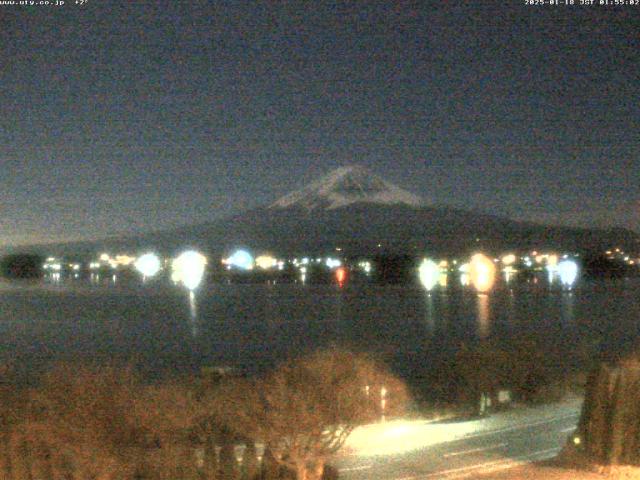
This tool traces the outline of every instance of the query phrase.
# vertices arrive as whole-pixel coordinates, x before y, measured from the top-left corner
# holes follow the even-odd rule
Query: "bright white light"
[[[560,279],[563,285],[570,288],[575,282],[577,277],[578,271],[578,266],[574,261],[570,260],[564,260],[557,265],[557,271],[560,277]]]
[[[358,263],[358,266],[367,274],[369,274],[371,271],[371,263],[368,261],[362,261]]]
[[[174,260],[172,264],[172,280],[183,283],[189,290],[193,290],[198,287],[203,277],[207,260],[203,255],[195,251],[186,251]]]
[[[343,264],[342,263],[340,260],[328,257],[325,262],[326,266],[331,269],[339,267]]]
[[[429,259],[424,259],[419,268],[419,276],[422,284],[427,291],[431,291],[435,286],[438,282],[440,274],[440,269],[438,265],[433,261]]]
[[[159,258],[156,254],[152,253],[148,253],[141,256],[135,261],[134,265],[137,270],[145,277],[152,277],[158,273],[161,267],[161,263]]]
[[[508,265],[502,270],[505,275],[505,280],[508,284],[517,271],[510,265]]]
[[[471,258],[469,272],[471,281],[478,292],[485,292],[491,289],[495,280],[495,267],[494,262],[483,254],[476,254]]]
[[[254,264],[254,260],[251,254],[245,250],[240,249],[233,253],[230,257],[226,259],[225,263],[232,266],[245,270],[249,270],[253,269]]]
[[[423,420],[392,420],[385,423],[378,423],[361,426],[355,429],[346,442],[344,447],[345,453],[362,457],[379,456],[383,457],[403,454],[424,449],[430,446],[459,439],[477,432],[485,421],[475,421],[451,423],[430,423]]]

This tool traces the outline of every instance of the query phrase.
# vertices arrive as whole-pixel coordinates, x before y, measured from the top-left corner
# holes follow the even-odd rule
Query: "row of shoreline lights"
[[[174,283],[181,283],[190,290],[194,290],[200,283],[204,275],[207,263],[207,259],[204,255],[192,250],[183,253],[172,261],[171,267],[172,271],[171,278]],[[250,253],[244,250],[237,250],[234,254],[222,261],[229,268],[233,266],[245,270],[252,270],[254,265],[266,270],[276,267],[281,270],[285,263],[267,255],[258,256],[255,260]],[[130,262],[142,276],[144,280],[155,276],[162,269],[162,263],[158,255],[154,253],[146,253],[135,259]],[[342,268],[337,268],[336,273],[337,282],[341,286],[346,282],[346,270]],[[326,265],[331,268],[340,267],[343,262],[330,258],[326,258]],[[106,261],[110,260],[109,254],[102,254],[101,260]],[[304,258],[301,264],[309,263],[308,259]],[[366,264],[366,269],[370,271],[370,265]],[[301,267],[301,271],[306,269],[305,267]]]
[[[496,272],[496,267],[493,261],[488,257],[479,253],[472,256],[470,262],[462,268],[468,275],[472,285],[480,293],[485,293],[491,290],[495,282]],[[571,289],[577,278],[578,272],[578,267],[575,261],[566,259],[558,263],[553,262],[548,267],[550,274],[557,273],[560,278],[562,284],[566,289]],[[439,282],[441,271],[440,265],[430,259],[426,258],[422,262],[419,268],[419,278],[425,290],[432,291]],[[505,264],[510,265],[511,256],[515,260],[514,255],[509,255]]]
[[[172,261],[171,267],[172,271],[171,276],[171,280],[176,283],[181,283],[191,292],[197,288],[201,282],[204,275],[207,262],[206,257],[197,251],[189,250],[184,252]],[[134,263],[135,268],[143,275],[143,279],[149,278],[154,276],[161,270],[161,262],[159,257],[153,253],[148,253],[139,257]]]
[[[247,250],[238,249],[228,257],[222,259],[222,263],[229,271],[233,268],[247,271],[254,270],[256,267],[263,270],[269,270],[275,268],[283,271],[286,261],[278,259],[268,254],[263,254],[254,258]],[[304,257],[300,259],[296,258],[290,263],[295,267],[302,269],[311,264],[316,264],[323,263],[327,268],[334,269],[339,267],[343,264],[340,259],[329,257],[314,258]],[[371,267],[369,262],[360,262],[359,266],[367,273],[370,273]]]
[[[172,261],[172,281],[183,284],[188,290],[194,290],[200,283],[204,275],[207,262],[206,257],[198,252],[190,250],[183,253]],[[495,281],[496,268],[494,262],[485,255],[479,253],[472,256],[468,266],[468,272],[471,282],[477,291],[481,293],[487,292],[492,288]],[[429,259],[424,259],[419,268],[420,279],[426,291],[431,291],[439,281],[441,273],[440,265]],[[144,279],[155,276],[161,270],[161,261],[155,253],[147,253],[135,260],[134,266],[142,274]],[[578,272],[577,264],[570,260],[565,260],[557,264],[550,265],[550,273],[557,272],[564,286],[570,288],[576,280]],[[235,261],[228,263],[242,264],[246,265],[253,260],[248,252],[240,250],[235,255]],[[338,269],[338,281],[341,285],[345,279],[345,269]]]

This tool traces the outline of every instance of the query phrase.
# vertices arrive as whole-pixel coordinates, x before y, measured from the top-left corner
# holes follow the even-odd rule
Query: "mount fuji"
[[[390,183],[361,166],[340,167],[322,178],[297,191],[284,196],[272,204],[270,208],[280,208],[301,207],[307,210],[325,209],[329,210],[348,206],[357,203],[364,203],[384,205],[406,205],[412,207],[420,207],[425,205],[424,201],[419,197]]]
[[[385,253],[448,255],[466,254],[480,249],[497,253],[510,249],[520,250],[554,248],[571,251],[603,251],[616,245],[635,252],[640,246],[640,235],[626,229],[593,229],[543,225],[513,220],[489,214],[430,204],[418,196],[391,183],[360,166],[339,168],[297,191],[287,194],[268,205],[202,224],[133,237],[109,239],[99,242],[83,242],[55,247],[50,245],[43,252],[63,254],[68,251],[94,253],[98,248],[113,251],[139,251],[150,249],[172,254],[188,246],[201,249],[212,255],[223,255],[238,247],[246,247],[257,253],[268,251],[280,255],[308,255],[332,253],[338,248],[346,255],[373,255]]]

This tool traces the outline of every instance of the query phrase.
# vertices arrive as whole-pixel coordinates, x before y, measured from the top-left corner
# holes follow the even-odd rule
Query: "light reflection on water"
[[[562,317],[563,325],[566,327],[573,325],[575,320],[575,297],[573,291],[566,291],[562,293]]]
[[[152,281],[142,285],[120,280],[114,285],[108,276],[99,281],[57,281],[44,285],[18,286],[4,283],[0,290],[0,358],[50,359],[79,356],[135,356],[151,368],[192,368],[198,365],[223,364],[252,368],[259,368],[297,352],[335,343],[381,352],[385,360],[408,370],[451,357],[461,343],[472,343],[489,338],[505,341],[526,335],[541,339],[551,353],[560,352],[567,343],[604,341],[604,348],[614,348],[620,339],[640,334],[640,281],[586,282],[570,292],[540,284],[511,282],[507,289],[503,284],[482,296],[454,281],[429,293],[418,287],[347,285],[340,290],[334,286],[300,285],[203,285],[191,296],[183,289]],[[558,356],[558,362],[574,361]]]
[[[485,340],[489,335],[491,326],[490,321],[490,306],[489,295],[481,293],[477,295],[477,333],[479,338]]]
[[[435,317],[436,313],[434,311],[434,302],[432,294],[430,292],[426,294],[426,300],[425,305],[426,303],[425,314],[425,321],[427,328],[428,334],[432,335],[435,330]]]
[[[197,308],[196,297],[194,291],[190,290],[188,294],[189,296],[189,306],[190,320],[191,334],[195,339],[198,335],[198,327]]]

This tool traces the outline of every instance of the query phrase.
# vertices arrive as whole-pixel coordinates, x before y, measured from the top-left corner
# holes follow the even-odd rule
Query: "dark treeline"
[[[637,265],[630,265],[627,263],[618,259],[609,258],[605,255],[590,255],[585,258],[583,267],[586,275],[596,278],[619,278],[632,277],[640,275],[640,270]]]
[[[42,277],[43,273],[42,266],[43,266],[44,258],[36,254],[23,253],[21,254],[11,254],[0,258],[0,275],[1,275],[7,278],[18,279],[30,279]]]

